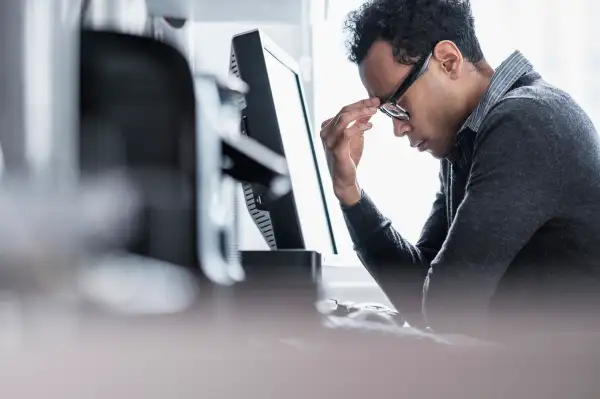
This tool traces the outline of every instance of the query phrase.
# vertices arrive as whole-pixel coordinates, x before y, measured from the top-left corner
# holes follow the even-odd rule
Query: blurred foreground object
[[[593,339],[574,336],[559,340],[524,341],[522,345],[511,348],[463,348],[446,345],[428,346],[415,340],[394,340],[366,334],[347,334],[341,339],[337,334],[306,340],[298,339],[307,329],[299,314],[294,334],[274,336],[270,339],[253,339],[268,336],[271,327],[254,323],[239,324],[235,336],[191,318],[169,318],[151,323],[140,321],[127,328],[103,324],[94,325],[82,339],[39,350],[30,350],[17,354],[2,354],[0,365],[4,396],[12,398],[30,398],[47,397],[67,399],[138,398],[146,399],[215,397],[222,398],[333,398],[362,399],[370,397],[385,398],[499,398],[597,398],[600,390],[597,374],[599,347]]]
[[[58,184],[72,185],[77,174],[76,155],[77,119],[77,98],[78,82],[75,78],[78,69],[79,29],[81,0],[3,0],[0,4],[0,140],[4,164],[4,174],[25,176]]]
[[[4,182],[0,187],[0,271],[4,276],[0,282],[5,288],[13,288],[50,293],[56,289],[55,278],[61,283],[75,275],[77,263],[84,257],[122,245],[129,236],[139,202],[134,190],[123,177],[113,175],[101,177],[92,181],[84,181],[80,187],[67,189],[52,188],[25,181]],[[16,279],[9,278],[13,272]]]
[[[87,173],[97,173],[115,168],[127,170],[143,198],[143,206],[136,235],[126,248],[132,253],[181,266],[216,284],[231,285],[243,279],[236,246],[235,180],[254,179],[270,188],[277,195],[287,192],[289,185],[285,163],[280,157],[256,143],[250,143],[239,135],[241,117],[238,104],[246,89],[244,82],[233,79],[221,79],[208,74],[192,72],[186,59],[177,48],[152,38],[115,32],[84,29],[81,36],[80,110],[81,114],[80,155],[82,170]]]
[[[120,316],[162,315],[182,312],[188,309],[198,298],[198,286],[191,273],[166,262],[130,254],[116,252],[95,257],[88,262],[85,269],[81,270],[79,282],[81,291],[85,299],[109,314]]]
[[[35,180],[5,180],[0,186],[0,305],[0,331],[19,341],[29,335],[45,335],[54,327],[71,325],[78,318],[78,308],[84,296],[78,279],[90,260],[99,255],[117,249],[124,244],[129,237],[139,204],[139,200],[133,188],[124,177],[117,174],[110,174],[91,180],[82,180],[80,187],[50,186]]]
[[[82,12],[83,25],[88,28],[99,30],[109,30],[135,34],[142,34],[146,33],[149,18],[146,0],[86,0],[82,2],[83,7]]]

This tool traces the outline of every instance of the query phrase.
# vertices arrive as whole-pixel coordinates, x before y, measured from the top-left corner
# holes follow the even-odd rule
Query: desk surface
[[[322,294],[330,298],[334,298],[340,301],[365,302],[375,302],[380,303],[388,307],[394,307],[388,298],[363,266],[356,265],[344,267],[330,266],[326,265],[322,267],[322,283],[323,289]]]
[[[301,291],[287,291],[287,296],[273,300],[258,284],[234,292],[234,296],[216,295],[209,289],[187,310],[167,316],[116,317],[87,312],[72,320],[71,329],[55,330],[57,319],[21,320],[21,341],[10,342],[5,318],[0,319],[0,379],[3,397],[12,398],[47,397],[74,398],[238,398],[347,398],[450,397],[463,398],[524,397],[531,398],[600,397],[600,380],[597,376],[600,348],[598,336],[531,337],[508,347],[475,344],[464,337],[442,337],[453,346],[410,329],[394,334],[340,325],[335,328],[324,328],[322,319],[308,303]]]
[[[59,397],[65,399],[78,398],[239,398],[385,398],[412,397],[491,398],[522,397],[533,398],[598,397],[600,386],[597,376],[597,365],[600,346],[584,349],[580,346],[568,348],[547,343],[543,346],[528,345],[529,350],[500,350],[496,348],[451,348],[445,345],[426,345],[416,339],[390,340],[374,335],[324,331],[316,335],[301,319],[264,323],[266,319],[252,323],[208,324],[199,319],[177,317],[124,323],[109,319],[87,323],[77,337],[55,341],[50,345],[25,345],[22,350],[3,351],[0,357],[0,372],[3,395],[8,398]]]

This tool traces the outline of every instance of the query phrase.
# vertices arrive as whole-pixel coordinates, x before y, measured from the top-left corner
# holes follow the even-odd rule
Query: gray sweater
[[[530,64],[519,52],[515,52],[496,70],[487,93],[458,134],[453,152],[441,162],[441,187],[417,244],[408,243],[378,210],[365,191],[357,205],[342,208],[359,257],[390,299],[411,325],[428,326],[438,331],[486,335],[533,328],[584,328],[583,323],[594,324],[600,309],[600,141],[591,120],[569,95],[543,81]],[[405,187],[406,195],[410,195],[410,187]]]

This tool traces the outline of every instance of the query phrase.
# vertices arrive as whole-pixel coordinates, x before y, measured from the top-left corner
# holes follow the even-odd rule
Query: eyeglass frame
[[[416,80],[424,74],[427,69],[428,65],[433,53],[429,53],[427,56],[415,64],[405,79],[390,97],[379,106],[379,110],[391,118],[400,120],[405,122],[410,120],[410,113],[402,107],[397,104],[398,100],[404,95]],[[386,105],[395,107],[406,116],[404,118],[393,115],[385,109]]]

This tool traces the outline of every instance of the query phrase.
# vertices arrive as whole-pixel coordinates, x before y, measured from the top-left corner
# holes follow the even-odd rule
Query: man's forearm
[[[343,206],[344,216],[357,253],[367,269],[401,313],[406,317],[410,314],[421,314],[421,304],[423,283],[429,267],[429,263],[420,249],[406,241],[391,225],[391,221],[381,214],[367,194],[363,190],[360,201],[351,207]]]
[[[334,187],[335,194],[343,207],[351,207],[355,205],[360,201],[361,197],[361,188],[356,184],[351,186],[342,188],[338,188]]]

